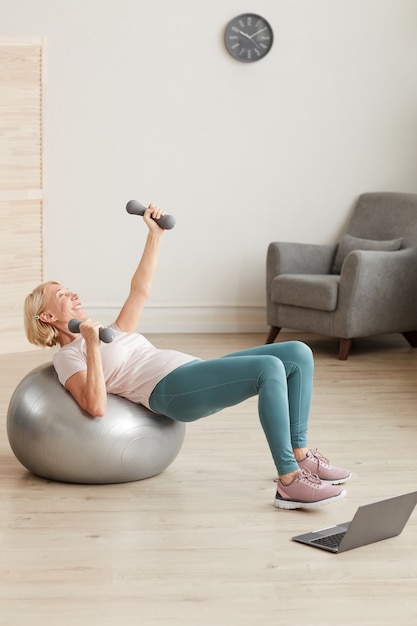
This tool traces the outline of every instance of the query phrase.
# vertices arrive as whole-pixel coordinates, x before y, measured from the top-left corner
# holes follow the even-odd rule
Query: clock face
[[[250,63],[261,59],[268,53],[272,46],[273,40],[273,32],[271,27],[265,19],[258,15],[250,13],[246,13],[238,16],[231,20],[226,28],[225,35],[225,41],[226,47],[230,54],[236,59],[242,62]]]

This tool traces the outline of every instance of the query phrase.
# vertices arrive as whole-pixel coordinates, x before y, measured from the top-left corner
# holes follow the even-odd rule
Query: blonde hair
[[[61,284],[55,281],[49,281],[38,286],[25,298],[24,307],[24,322],[26,337],[30,343],[43,347],[54,347],[58,342],[58,334],[55,328],[47,323],[44,322],[39,318],[46,305],[45,286],[51,284]]]

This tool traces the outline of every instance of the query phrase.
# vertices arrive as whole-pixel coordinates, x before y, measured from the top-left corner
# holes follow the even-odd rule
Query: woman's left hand
[[[155,220],[166,214],[166,212],[161,209],[155,204],[151,203],[147,208],[143,216],[145,222],[150,230],[158,230],[163,231],[163,229],[159,226]]]

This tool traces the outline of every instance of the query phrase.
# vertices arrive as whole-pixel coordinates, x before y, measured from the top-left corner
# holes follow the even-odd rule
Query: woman
[[[61,349],[54,356],[54,365],[60,381],[75,399],[81,408],[93,416],[105,415],[108,393],[120,395],[178,421],[194,421],[257,395],[259,416],[278,474],[275,507],[288,509],[317,507],[343,497],[346,492],[339,485],[350,478],[350,471],[334,466],[316,450],[307,448],[307,430],[311,399],[314,364],[311,351],[305,344],[295,341],[260,346],[207,361],[177,351],[157,349],[136,331],[154,277],[163,229],[154,221],[165,213],[152,203],[142,216],[148,228],[147,240],[137,268],[131,280],[129,294],[114,323],[115,339],[109,344],[102,343],[99,338],[100,324],[91,320],[84,311],[79,296],[52,280],[37,287],[25,300],[25,328],[29,342],[43,346],[61,345]],[[67,326],[72,317],[81,319],[80,334],[73,334]]]

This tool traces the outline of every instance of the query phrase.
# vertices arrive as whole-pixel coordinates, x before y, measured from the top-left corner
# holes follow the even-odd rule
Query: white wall
[[[206,3],[189,0],[0,0],[0,33],[46,35],[48,43],[48,81],[47,126],[49,198],[46,220],[47,277],[57,279],[79,292],[89,311],[107,323],[126,295],[130,276],[139,257],[146,231],[141,219],[125,214],[125,203],[134,197],[143,203],[156,202],[178,218],[175,230],[165,233],[158,274],[143,323],[143,331],[266,331],[264,312],[265,255],[269,240],[334,242],[358,194],[365,191],[417,191],[416,167],[417,161],[417,0],[251,0],[212,0]],[[223,29],[230,18],[249,9],[268,18],[276,33],[273,49],[265,59],[251,65],[235,62],[223,47]]]

